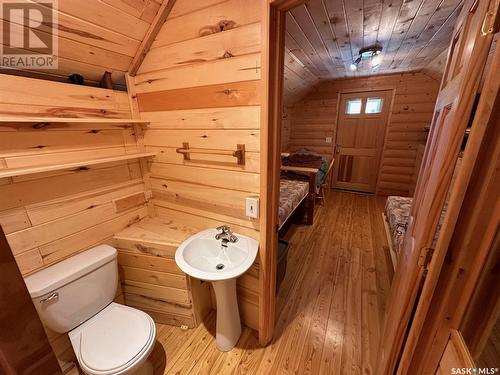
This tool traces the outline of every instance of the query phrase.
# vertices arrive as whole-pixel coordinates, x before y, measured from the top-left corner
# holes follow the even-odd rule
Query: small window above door
[[[383,100],[383,98],[368,98],[366,104],[365,110],[365,114],[373,114],[382,112]]]
[[[361,98],[356,98],[354,99],[348,99],[346,105],[346,109],[345,113],[353,115],[354,114],[360,114],[361,112],[362,102]]]

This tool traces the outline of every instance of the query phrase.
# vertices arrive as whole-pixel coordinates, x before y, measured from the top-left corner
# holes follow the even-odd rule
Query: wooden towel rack
[[[188,142],[183,142],[183,148],[177,148],[176,151],[178,153],[183,154],[184,160],[191,160],[190,154],[200,154],[223,155],[228,155],[237,158],[237,165],[245,165],[245,144],[237,144],[237,150],[222,150],[210,149],[190,148]]]

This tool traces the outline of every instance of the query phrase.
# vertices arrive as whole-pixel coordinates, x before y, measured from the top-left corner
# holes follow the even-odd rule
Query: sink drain
[[[216,267],[217,270],[221,270],[225,267],[224,264],[217,264]]]

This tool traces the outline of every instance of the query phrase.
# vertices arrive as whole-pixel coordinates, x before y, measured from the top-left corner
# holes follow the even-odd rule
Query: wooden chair
[[[330,187],[331,173],[333,169],[334,159],[333,157],[329,165],[327,172],[325,176],[324,181],[320,186],[318,194],[316,195],[316,199],[319,200],[321,205],[324,206],[325,202],[326,202],[327,192],[329,192]]]

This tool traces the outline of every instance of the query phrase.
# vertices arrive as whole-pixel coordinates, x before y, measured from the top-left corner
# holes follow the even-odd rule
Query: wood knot
[[[147,247],[142,245],[143,244],[137,244],[135,245],[137,249],[141,252],[148,252],[148,248]]]
[[[43,128],[48,126],[49,125],[48,123],[40,122],[41,123],[36,123],[31,127],[34,129],[43,129]]]
[[[234,57],[234,55],[228,51],[225,51],[225,52],[222,57],[224,59]]]
[[[235,22],[231,20],[222,20],[217,23],[218,24],[213,25],[209,25],[204,27],[200,29],[199,34],[200,36],[204,36],[225,31],[232,29],[233,29],[237,26],[236,22]]]

